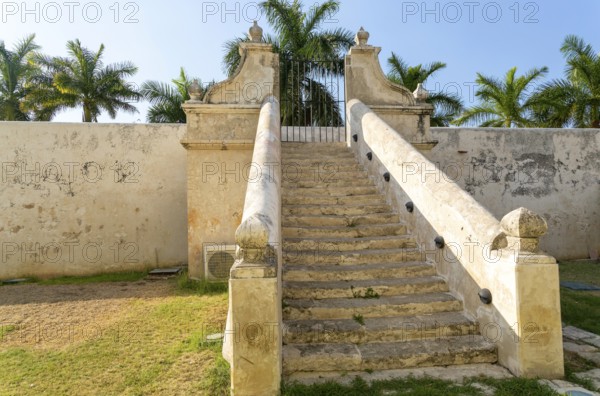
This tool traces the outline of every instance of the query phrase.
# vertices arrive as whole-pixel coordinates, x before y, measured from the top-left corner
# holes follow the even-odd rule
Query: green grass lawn
[[[16,332],[14,328],[5,328],[0,343],[0,395],[175,395],[180,394],[229,395],[229,367],[221,356],[221,345],[207,344],[204,340],[206,335],[223,331],[227,307],[226,287],[222,285],[208,285],[188,281],[183,278],[170,280],[171,291],[167,297],[142,299],[132,299],[123,314],[109,325],[103,327],[101,332],[83,341],[43,347],[34,344],[14,345],[3,342]],[[81,284],[86,282],[70,279],[67,283]]]
[[[561,288],[561,305],[562,319],[565,324],[574,326],[600,335],[600,292],[582,291],[571,290],[566,288]],[[576,261],[572,262],[559,263],[560,281],[572,281],[590,284],[600,287],[600,264],[596,261]]]

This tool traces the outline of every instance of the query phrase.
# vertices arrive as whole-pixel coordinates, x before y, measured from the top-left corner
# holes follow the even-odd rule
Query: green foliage
[[[32,61],[33,53],[40,48],[34,41],[36,35],[32,34],[19,42],[14,46],[13,51],[6,49],[4,41],[0,41],[0,121],[28,121],[37,119],[41,119],[25,108],[24,104],[28,86],[28,82],[40,72],[37,66]],[[52,117],[48,116],[47,121]]]
[[[362,314],[353,314],[353,320],[359,324],[363,326],[365,325],[364,318]]]
[[[539,104],[535,110],[536,119],[541,126],[550,127],[562,127],[573,126],[579,128],[600,128],[600,55],[594,51],[591,45],[585,43],[583,39],[573,35],[569,35],[564,40],[561,50],[567,62],[564,79],[557,79],[543,85],[535,97]]]
[[[368,287],[363,295],[361,290],[355,291],[355,290],[354,286],[351,286],[351,290],[353,295],[353,298],[374,299],[379,299],[380,295],[374,291],[374,289],[370,287]]]
[[[517,67],[513,67],[506,73],[504,81],[478,73],[476,81],[478,85],[476,95],[482,102],[464,111],[460,117],[451,123],[458,125],[464,125],[477,124],[482,127],[517,127],[521,128],[532,127],[536,125],[533,113],[540,103],[536,96],[528,94],[533,83],[548,73],[548,68],[533,69],[521,76],[516,76]]]
[[[105,48],[102,44],[97,52],[93,52],[82,46],[79,40],[67,41],[68,57],[51,57],[40,54],[36,54],[34,61],[43,69],[43,73],[31,80],[31,87],[26,99],[26,106],[32,110],[54,114],[59,111],[70,108],[82,108],[82,122],[97,122],[99,116],[104,110],[113,120],[119,110],[135,114],[138,110],[130,103],[138,100],[141,96],[125,79],[134,75],[138,69],[130,62],[117,63],[105,66],[102,61]]]
[[[194,80],[189,77],[182,67],[178,78],[171,81],[174,86],[169,85],[158,81],[147,81],[142,84],[140,94],[151,103],[147,116],[147,121],[151,123],[186,123],[186,115],[182,107],[183,103],[191,98],[188,91]],[[202,98],[214,84],[214,81],[204,86]],[[200,80],[198,85],[203,86]]]
[[[272,44],[275,52],[279,53],[282,64],[280,72],[281,114],[283,125],[297,125],[342,126],[343,122],[340,109],[331,91],[314,77],[320,75],[338,76],[343,74],[343,56],[353,44],[353,34],[348,30],[339,28],[327,29],[322,27],[329,17],[339,11],[340,1],[330,0],[312,6],[309,11],[305,13],[303,3],[298,0],[266,0],[259,5],[263,14],[277,36],[265,35],[262,41]],[[239,37],[226,42],[223,63],[226,73],[230,76],[236,72],[240,64],[239,43],[248,41],[247,37]],[[318,112],[314,111],[305,104],[302,98],[314,103],[323,103]],[[306,66],[299,71],[290,60],[308,60]],[[314,59],[327,62],[309,62]]]
[[[388,61],[389,70],[388,77],[392,82],[406,87],[409,91],[414,92],[417,88],[418,84],[425,84],[427,80],[440,70],[444,69],[447,65],[441,62],[436,62],[426,65],[419,64],[415,66],[410,66],[400,57],[393,52]],[[428,96],[427,103],[434,105],[434,113],[431,118],[431,126],[449,126],[450,122],[459,115],[463,108],[463,104],[461,98],[456,94],[441,92],[433,92]]]

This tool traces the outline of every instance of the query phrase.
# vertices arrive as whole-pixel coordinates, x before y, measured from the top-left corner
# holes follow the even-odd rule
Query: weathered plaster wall
[[[530,129],[432,128],[432,137],[440,142],[427,156],[445,172],[439,176],[455,181],[499,219],[516,208],[527,207],[545,218],[549,227],[548,234],[541,239],[541,248],[558,259],[585,258],[600,253],[600,130]]]
[[[181,142],[187,148],[188,168],[188,268],[190,277],[200,279],[205,276],[204,251],[206,247],[219,248],[235,244],[235,232],[241,222],[249,175],[252,168],[252,154],[263,99],[279,92],[279,54],[273,53],[271,45],[262,43],[256,35],[251,43],[240,43],[241,64],[234,76],[215,85],[208,93],[204,101],[188,100],[183,106],[187,116],[187,131]]]
[[[204,264],[204,250],[207,246],[216,249],[223,249],[229,245],[235,245],[235,231],[242,221],[244,203],[252,162],[252,145],[248,145],[244,148],[217,150],[188,150],[188,204],[188,264],[189,276],[195,279],[201,279],[205,277]],[[185,167],[179,171],[185,174]]]
[[[86,124],[1,122],[0,127],[0,160],[2,164],[0,186],[0,279],[31,275],[42,277],[91,274],[177,265],[187,262],[186,152],[179,142],[185,132],[185,125]]]

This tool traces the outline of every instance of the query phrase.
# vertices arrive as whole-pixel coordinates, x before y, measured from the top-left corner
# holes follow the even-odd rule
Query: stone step
[[[325,196],[310,196],[294,194],[290,195],[283,194],[282,198],[283,202],[283,205],[346,205],[353,204],[357,205],[380,204],[386,203],[381,195],[377,194],[346,196],[339,197]]]
[[[335,187],[372,187],[374,183],[367,178],[343,179],[337,179],[337,174],[333,173],[329,176],[323,175],[318,176],[316,180],[289,180],[283,179],[282,187],[285,189],[290,188],[312,188]]]
[[[283,155],[281,159],[282,169],[286,169],[288,167],[297,167],[317,169],[334,169],[338,165],[347,165],[358,164],[357,160],[352,154],[342,155],[335,154],[331,155],[312,154],[304,157],[300,156],[293,156]]]
[[[289,186],[284,189],[290,194],[298,194],[312,196],[346,196],[361,195],[376,194],[377,191],[374,185],[366,186],[336,187],[338,186],[324,186],[320,188],[306,188]]]
[[[323,215],[311,216],[287,216],[283,218],[283,227],[346,227],[351,228],[359,226],[367,225],[390,224],[399,222],[399,215],[394,213],[374,213],[376,214],[348,216],[327,216]]]
[[[388,317],[430,314],[439,312],[462,311],[462,302],[447,293],[430,293],[428,294],[404,295],[384,297],[377,299],[345,298],[338,298],[318,300],[306,299],[284,299],[283,320],[334,319],[353,319],[359,315],[363,318]]]
[[[316,227],[290,226],[284,225],[282,232],[284,238],[321,238],[325,237],[338,238],[354,238],[401,235],[404,235],[408,232],[406,226],[398,223],[391,223],[387,224],[368,224],[352,226],[328,226]]]
[[[283,249],[290,251],[314,250],[317,251],[328,250],[347,251],[369,249],[383,249],[406,248],[416,248],[416,243],[413,237],[407,236],[386,236],[384,237],[358,238],[288,238],[283,241]]]
[[[327,156],[321,155],[314,155],[307,158],[289,158],[284,155],[281,157],[282,170],[289,168],[303,168],[327,170],[334,170],[341,166],[358,165],[357,160],[352,156],[339,156],[331,155]]]
[[[325,176],[329,176],[333,174],[344,172],[360,172],[364,170],[360,164],[356,161],[343,164],[338,164],[333,161],[332,162],[298,163],[299,162],[286,163],[282,163],[282,174],[289,178],[297,174],[302,175],[314,175],[316,171],[317,173]]]
[[[481,336],[464,336],[430,340],[418,340],[407,342],[375,343],[369,343],[358,345],[349,343],[337,344],[297,344],[285,345],[283,349],[283,369],[285,376],[295,372],[310,371],[338,371],[342,368],[349,371],[380,370],[396,369],[410,367],[446,366],[450,365],[484,363],[492,363],[497,361],[496,346]]]
[[[297,320],[284,322],[283,340],[284,344],[331,343],[344,343],[361,344],[371,342],[403,342],[415,340],[437,339],[441,338],[480,334],[478,326],[467,318],[460,312],[443,312],[435,314],[398,317],[368,318],[364,320],[364,326],[352,319],[332,320]]]
[[[391,262],[397,262],[418,261],[422,259],[423,255],[420,249],[412,248],[406,248],[402,249],[371,249],[351,251],[329,250],[314,251],[310,250],[305,251],[291,250],[283,250],[283,260],[285,264],[290,265],[298,264],[305,265],[352,265],[369,264]]]
[[[284,205],[282,208],[282,214],[284,217],[291,216],[358,216],[385,213],[391,213],[392,211],[391,207],[386,204],[373,204],[371,205],[289,205]]]
[[[420,278],[392,278],[372,280],[350,281],[294,282],[285,281],[283,285],[283,296],[287,299],[313,299],[318,300],[322,299],[343,298],[370,298],[377,299],[383,297],[405,294],[421,294],[441,292],[448,292],[448,286],[442,278],[435,276]]]
[[[414,367],[407,367],[403,368],[386,370],[348,371],[341,369],[334,371],[321,371],[297,372],[285,375],[283,378],[286,384],[294,384],[310,386],[317,384],[325,384],[334,382],[343,386],[352,387],[354,382],[358,377],[368,383],[372,383],[375,381],[384,381],[402,379],[423,379],[434,378],[449,381],[461,381],[466,378],[476,378],[513,379],[514,375],[507,369],[496,363],[480,363],[444,366]],[[387,392],[384,391],[381,395],[394,394],[393,391]],[[494,393],[488,392],[480,395],[491,395]]]
[[[345,171],[338,171],[334,170],[328,171],[318,170],[295,169],[292,168],[286,169],[282,173],[282,184],[303,181],[313,181],[326,182],[332,180],[347,180],[364,179],[368,181],[369,177],[366,171],[355,170]]]
[[[402,263],[393,263],[347,266],[304,266],[298,265],[284,266],[283,276],[283,280],[291,282],[312,281],[349,281],[374,280],[382,278],[392,278],[423,277],[436,275],[436,271],[434,266],[428,263],[422,262],[406,262]]]

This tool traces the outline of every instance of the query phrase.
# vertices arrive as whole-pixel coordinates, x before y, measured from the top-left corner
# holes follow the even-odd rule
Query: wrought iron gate
[[[280,66],[280,88],[282,127],[282,141],[297,142],[333,142],[346,140],[345,124],[344,69],[343,60],[311,60],[283,59]]]

